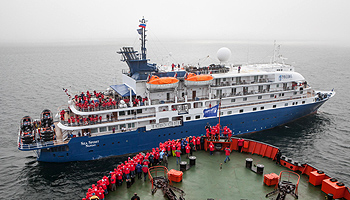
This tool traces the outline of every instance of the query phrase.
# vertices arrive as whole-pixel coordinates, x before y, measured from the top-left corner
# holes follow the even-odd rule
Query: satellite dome
[[[217,57],[220,62],[224,62],[228,61],[231,55],[231,53],[230,49],[227,48],[227,47],[224,47],[220,48],[217,52]]]

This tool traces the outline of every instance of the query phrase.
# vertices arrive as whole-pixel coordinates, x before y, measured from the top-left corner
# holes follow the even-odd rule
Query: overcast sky
[[[108,41],[126,37],[135,37],[135,30],[138,26],[138,20],[144,16],[148,21],[147,28],[159,38],[205,39],[210,40],[220,39],[241,40],[261,40],[322,41],[350,44],[350,0],[229,0],[225,1],[215,0],[179,0],[171,1],[163,0],[159,1],[133,0],[122,1],[117,0],[0,0],[0,43],[82,41]]]

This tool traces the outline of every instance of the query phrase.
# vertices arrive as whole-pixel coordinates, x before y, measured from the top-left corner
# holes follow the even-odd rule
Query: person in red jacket
[[[232,132],[229,128],[228,131],[228,136],[227,141],[230,142],[231,140]]]
[[[240,138],[238,140],[238,152],[241,152],[242,148],[244,144],[244,139]]]
[[[181,161],[181,150],[180,149],[182,148],[179,148],[179,149],[175,151],[176,157],[176,164],[178,165]]]
[[[126,179],[130,179],[130,167],[128,163],[125,167],[125,173],[124,171],[126,178]]]
[[[154,164],[157,165],[158,165],[160,156],[159,150],[158,147],[154,154]]]
[[[171,146],[173,158],[174,157],[177,155],[175,154],[176,148],[176,144],[174,141]]]
[[[200,145],[201,147],[200,143],[200,139],[199,135],[196,139],[196,150],[201,150]]]
[[[170,154],[171,152],[171,145],[170,141],[167,141],[166,144],[167,155],[172,155]]]
[[[117,180],[118,182],[118,186],[121,186],[123,182],[123,174],[121,170],[118,170],[116,173]]]
[[[211,141],[215,141],[214,140],[216,132],[216,127],[214,126],[211,130]]]
[[[114,173],[111,177],[111,182],[110,180],[111,186],[111,191],[115,191],[116,189],[116,177]]]
[[[188,143],[186,147],[185,145],[185,149],[187,156],[188,159],[189,157],[189,155],[191,148],[189,144]]]
[[[130,163],[130,175],[132,176],[136,175],[135,174],[136,165],[133,160],[131,160]]]
[[[214,144],[211,142],[210,141],[209,147],[210,155],[213,155],[214,148]]]
[[[226,157],[224,161],[225,164],[227,160],[230,161],[230,158],[229,158],[231,151],[229,147],[226,147],[225,149],[225,153]]]
[[[142,170],[144,174],[144,180],[145,182],[147,177],[148,171],[148,165],[143,165]]]

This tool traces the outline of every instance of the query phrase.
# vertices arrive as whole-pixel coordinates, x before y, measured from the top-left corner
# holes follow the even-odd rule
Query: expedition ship
[[[226,126],[232,130],[232,135],[236,135],[261,131],[285,124],[310,114],[316,113],[319,107],[335,94],[334,90],[328,91],[315,91],[306,81],[302,75],[294,71],[294,67],[285,63],[277,54],[278,50],[275,48],[274,58],[270,63],[262,64],[236,65],[224,64],[230,52],[228,49],[219,49],[218,54],[220,64],[203,67],[181,67],[173,66],[166,69],[150,63],[146,56],[146,19],[141,19],[138,31],[141,42],[141,53],[136,52],[133,47],[122,47],[118,53],[122,55],[122,61],[127,63],[129,70],[122,73],[123,85],[110,85],[109,91],[85,93],[69,96],[68,107],[61,109],[58,120],[53,120],[54,116],[49,110],[43,110],[40,120],[33,120],[28,116],[24,117],[21,121],[18,139],[18,149],[24,151],[35,151],[38,161],[51,162],[61,162],[78,161],[99,159],[105,157],[134,153],[150,149],[166,140],[202,135],[206,131],[195,127],[203,127],[207,124],[216,125],[219,117],[221,126]]]

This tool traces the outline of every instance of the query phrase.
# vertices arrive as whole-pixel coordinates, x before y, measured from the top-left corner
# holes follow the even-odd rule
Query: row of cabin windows
[[[236,81],[239,82],[242,80],[241,77],[236,77]],[[254,76],[254,81],[258,81],[259,77],[260,76]],[[228,79],[225,78],[224,77],[222,81],[226,81]],[[260,77],[260,79],[264,78],[262,74]],[[233,82],[235,78],[232,78],[232,80]]]
[[[247,101],[248,99],[248,97],[243,97],[243,101]],[[275,96],[275,94],[272,94],[271,93],[270,98],[274,98]],[[279,97],[284,96],[284,93],[280,93],[279,96]],[[259,94],[258,99],[262,99],[262,95],[260,95]],[[231,99],[231,102],[235,102],[237,100],[235,99]]]
[[[227,115],[233,114],[232,113],[232,111],[227,111]],[[239,112],[239,113],[243,113],[244,111],[244,109],[240,109]],[[293,102],[292,105],[298,105],[298,102]],[[251,110],[256,111],[257,109],[257,107],[253,107],[253,109]],[[261,105],[260,110],[264,110],[264,106],[262,106]],[[272,108],[276,108],[277,106],[278,105],[273,105]],[[285,106],[287,106],[290,104],[286,103],[285,102]],[[305,104],[305,101],[302,101],[302,104]],[[225,113],[221,112],[221,116],[222,115]]]
[[[119,112],[119,116],[123,116],[127,114],[128,115],[133,115],[135,111],[137,114],[142,113],[142,109],[138,109],[136,110],[121,111]]]
[[[186,118],[186,122],[187,121],[191,120],[191,116],[187,116]],[[196,115],[195,118],[196,119],[200,119],[200,115]]]
[[[129,124],[124,124],[112,126],[106,127],[95,128],[91,129],[91,133],[99,133],[104,132],[111,131],[113,130],[113,126],[117,132],[117,130],[122,130],[124,128],[133,128],[135,127],[135,123],[127,123]]]

